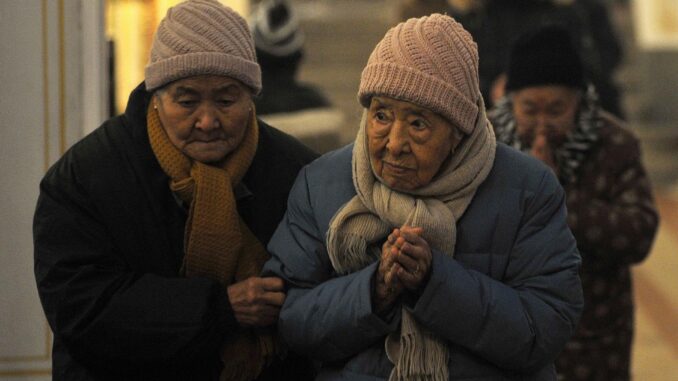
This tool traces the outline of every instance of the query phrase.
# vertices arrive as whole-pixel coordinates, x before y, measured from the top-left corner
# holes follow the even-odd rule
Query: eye
[[[548,110],[548,114],[552,117],[557,117],[561,116],[564,112],[563,108],[559,107],[557,108],[553,108]]]
[[[235,100],[231,99],[219,99],[218,101],[217,99],[217,104],[221,107],[227,107],[235,103]]]
[[[412,127],[416,130],[422,130],[427,128],[428,127],[428,123],[425,120],[421,119],[415,119],[410,123]]]
[[[179,105],[185,108],[191,108],[195,106],[198,102],[197,100],[191,99],[179,99],[177,102]]]
[[[536,113],[536,109],[529,107],[525,107],[522,109],[522,113],[525,115],[530,116],[534,116]]]
[[[383,111],[377,110],[374,114],[374,118],[379,122],[384,123],[388,122],[389,119],[387,114]]]

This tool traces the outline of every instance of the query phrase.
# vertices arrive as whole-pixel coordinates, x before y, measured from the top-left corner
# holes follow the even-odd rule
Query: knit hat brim
[[[223,53],[213,52],[197,52],[173,56],[147,65],[145,69],[145,82],[147,91],[152,91],[176,80],[199,75],[218,75],[230,77],[238,80],[252,89],[256,96],[262,89],[260,66],[255,62],[246,60],[240,57]]]
[[[479,111],[477,104],[471,102],[453,86],[435,77],[409,67],[387,62],[381,62],[367,65],[361,74],[361,83],[358,94],[359,101],[363,107],[369,108],[372,96],[385,96],[412,103],[431,110],[442,116],[466,134],[471,134],[474,125],[468,121],[475,121]]]

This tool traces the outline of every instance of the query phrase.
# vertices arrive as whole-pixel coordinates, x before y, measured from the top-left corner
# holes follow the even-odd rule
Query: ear
[[[151,98],[151,102],[154,109],[156,110],[158,109],[158,105],[160,101],[159,97],[160,97],[159,93],[157,92],[153,94],[153,95]]]

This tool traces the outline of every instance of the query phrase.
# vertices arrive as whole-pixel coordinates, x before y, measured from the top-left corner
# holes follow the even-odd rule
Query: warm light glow
[[[154,32],[158,24],[166,14],[167,9],[181,2],[183,0],[106,0],[106,36],[115,42],[115,64],[114,68],[115,78],[115,105],[118,113],[123,112],[126,106],[129,94],[144,78],[144,68],[147,63]],[[249,0],[221,0],[222,3],[232,8],[242,15],[247,15],[249,11]]]

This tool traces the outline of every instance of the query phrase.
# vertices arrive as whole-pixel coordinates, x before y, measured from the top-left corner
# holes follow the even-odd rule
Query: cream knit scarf
[[[472,200],[477,189],[487,176],[493,165],[496,147],[496,142],[492,127],[486,116],[482,99],[479,104],[481,110],[472,134],[465,137],[430,183],[407,194],[390,189],[379,180],[372,171],[366,139],[366,111],[364,113],[354,147],[352,165],[353,181],[357,194],[334,215],[327,233],[327,244],[329,256],[334,269],[341,274],[351,273],[365,267],[379,258],[381,251],[379,244],[394,228],[406,225],[424,228],[423,236],[431,247],[451,256],[454,252],[456,240],[456,224]],[[403,307],[400,332],[388,336],[385,344],[388,357],[395,365],[389,380],[433,380],[448,381],[447,363],[448,354],[445,342],[417,324],[411,314]]]
[[[224,287],[259,274],[269,255],[238,214],[233,188],[239,183],[247,171],[255,155],[258,141],[258,127],[253,109],[242,143],[220,163],[209,165],[194,161],[178,150],[169,140],[155,109],[149,108],[147,118],[149,140],[153,151],[162,169],[170,178],[170,188],[185,202],[190,205],[185,231],[183,273],[190,277],[199,276],[218,280]],[[248,381],[257,377],[277,349],[272,334],[256,334],[252,329],[230,334],[220,353],[225,366],[219,380]]]

